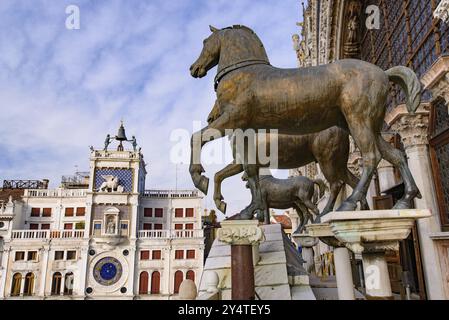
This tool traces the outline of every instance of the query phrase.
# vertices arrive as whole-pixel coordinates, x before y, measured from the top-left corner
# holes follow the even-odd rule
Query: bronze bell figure
[[[118,132],[115,138],[116,140],[120,142],[118,146],[117,151],[122,151],[124,150],[122,142],[125,141],[127,141],[127,139],[124,126],[122,121],[121,124],[118,130]]]

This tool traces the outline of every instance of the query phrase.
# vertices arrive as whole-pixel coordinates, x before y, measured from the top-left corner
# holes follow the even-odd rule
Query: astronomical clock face
[[[109,286],[115,284],[121,278],[122,272],[122,266],[120,262],[116,259],[112,257],[105,257],[100,260],[96,263],[93,271],[94,279],[100,284],[105,286]]]

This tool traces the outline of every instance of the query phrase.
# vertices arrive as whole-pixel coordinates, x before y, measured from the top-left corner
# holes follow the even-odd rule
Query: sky
[[[296,67],[296,59],[292,44],[291,35],[299,32],[296,24],[302,17],[300,0],[213,0],[160,0],[90,0],[0,0],[0,179],[50,179],[50,187],[58,187],[61,176],[89,170],[89,146],[102,149],[106,134],[115,135],[122,119],[129,139],[135,135],[144,155],[147,166],[147,189],[192,189],[193,185],[188,172],[188,154],[174,152],[186,149],[196,121],[202,121],[203,126],[216,98],[212,85],[217,68],[210,70],[205,78],[195,79],[190,76],[189,67],[198,57],[202,48],[202,40],[210,35],[209,24],[219,28],[240,24],[250,27],[258,34],[265,46],[272,65],[279,67]],[[205,147],[205,174],[210,178],[209,193],[204,203],[207,208],[213,209],[213,175],[230,161],[230,150],[226,138]],[[250,195],[239,175],[224,181],[223,194],[228,204],[228,214],[237,213],[250,202]],[[68,5],[76,5],[79,9],[80,29],[66,28],[66,20],[71,21],[72,11],[65,12]],[[220,161],[208,155],[219,149],[224,151]],[[285,177],[287,172],[274,172],[276,176]]]

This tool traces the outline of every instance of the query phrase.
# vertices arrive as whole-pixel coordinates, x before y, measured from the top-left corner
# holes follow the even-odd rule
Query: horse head
[[[210,36],[203,41],[203,48],[201,53],[198,59],[194,62],[190,68],[191,75],[196,78],[201,78],[205,76],[210,69],[217,65],[219,60],[220,54],[220,41],[219,37],[221,29],[218,29],[210,25],[210,29],[212,33]]]
[[[203,41],[203,49],[198,59],[194,62],[190,68],[191,75],[196,78],[203,78],[211,68],[218,65],[218,72],[226,69],[238,63],[253,61],[262,61],[269,63],[263,44],[251,28],[241,25],[236,25],[220,29],[210,26],[211,35]]]

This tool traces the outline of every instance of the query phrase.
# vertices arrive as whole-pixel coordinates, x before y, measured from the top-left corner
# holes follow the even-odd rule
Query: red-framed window
[[[186,254],[186,258],[189,259],[195,259],[195,250],[187,250]]]
[[[149,260],[150,256],[150,251],[148,250],[144,250],[140,251],[140,259],[143,260]]]
[[[176,218],[180,218],[183,217],[183,208],[176,208],[175,211],[175,216]]]
[[[65,215],[66,217],[70,217],[74,215],[74,208],[65,208]]]
[[[31,208],[31,217],[39,217],[40,215],[40,208]]]
[[[52,208],[43,208],[42,217],[51,217],[52,213]]]
[[[163,225],[161,224],[154,224],[154,230],[162,230],[163,229]]]
[[[85,207],[79,207],[77,208],[76,209],[76,216],[85,216],[85,211],[86,213]]]
[[[161,250],[153,250],[152,253],[152,260],[160,260],[161,258]]]
[[[185,211],[185,217],[194,217],[194,208],[186,208]]]
[[[65,223],[64,226],[64,230],[72,230],[73,228],[73,223]]]
[[[152,230],[152,224],[150,223],[144,223],[143,226],[143,230]]]
[[[175,250],[175,259],[184,259],[184,250]]]
[[[152,217],[152,208],[144,208],[144,217]]]
[[[163,216],[163,208],[156,208],[155,211],[155,217],[160,218],[164,217]]]

